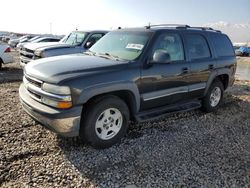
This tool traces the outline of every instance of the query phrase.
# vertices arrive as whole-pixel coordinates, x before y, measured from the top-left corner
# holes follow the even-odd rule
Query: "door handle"
[[[188,68],[186,67],[182,69],[182,73],[184,74],[188,73]]]
[[[214,69],[214,65],[213,64],[209,64],[209,69]]]

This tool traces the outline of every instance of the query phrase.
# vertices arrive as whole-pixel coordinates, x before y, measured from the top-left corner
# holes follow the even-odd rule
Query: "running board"
[[[179,112],[183,112],[193,110],[201,107],[201,102],[197,100],[193,101],[191,101],[179,104],[165,106],[154,109],[141,112],[136,115],[135,118],[138,122],[143,122],[156,119],[161,117],[164,116],[169,115],[173,113]]]

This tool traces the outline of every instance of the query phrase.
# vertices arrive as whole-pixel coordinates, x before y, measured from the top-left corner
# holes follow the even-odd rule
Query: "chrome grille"
[[[24,51],[31,53],[34,53],[34,51],[27,48],[23,48],[23,52]]]
[[[40,88],[41,88],[42,84],[42,81],[40,81],[36,79],[29,77],[25,75],[26,80],[30,83]]]
[[[34,51],[32,50],[30,50],[26,48],[22,48],[20,51],[20,55],[21,57],[29,60],[29,61],[33,59],[34,55]]]
[[[41,101],[41,96],[40,94],[36,92],[36,90],[40,90],[42,86],[42,84],[43,82],[37,79],[33,78],[32,78],[29,76],[25,75],[23,79],[24,84],[26,89],[31,97],[36,100],[39,101]]]

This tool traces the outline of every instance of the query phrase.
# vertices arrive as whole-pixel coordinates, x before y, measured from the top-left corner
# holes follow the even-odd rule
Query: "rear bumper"
[[[82,108],[81,106],[73,107],[69,109],[65,110],[60,110],[53,108],[49,107],[38,102],[30,97],[29,94],[23,85],[22,83],[19,89],[19,90],[19,92],[20,100],[23,108],[29,115],[40,123],[47,128],[56,133],[66,137],[74,137],[79,135]]]

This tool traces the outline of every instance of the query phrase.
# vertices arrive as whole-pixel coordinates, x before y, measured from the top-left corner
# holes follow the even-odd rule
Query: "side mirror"
[[[87,49],[91,47],[93,44],[92,42],[88,42],[85,44],[85,48],[87,48]]]
[[[167,51],[161,50],[156,50],[153,55],[152,61],[150,62],[155,63],[169,63],[170,61],[170,57],[169,53],[165,52]]]

